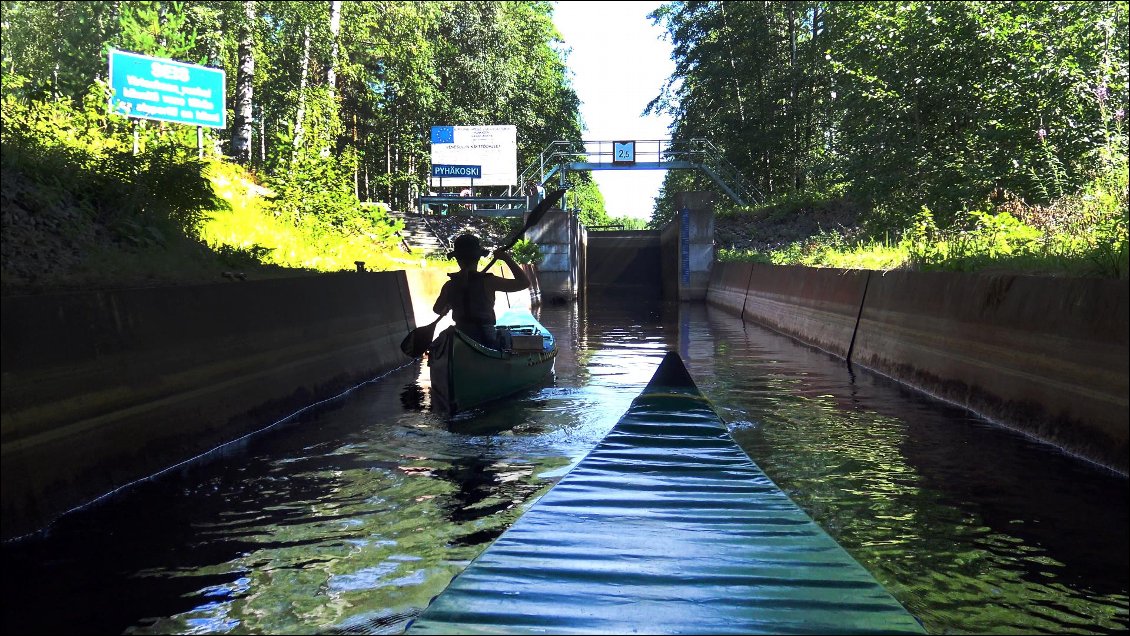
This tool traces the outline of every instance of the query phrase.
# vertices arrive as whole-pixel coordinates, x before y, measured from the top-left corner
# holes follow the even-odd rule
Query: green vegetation
[[[705,136],[766,196],[767,203],[722,213],[810,215],[825,202],[853,207],[856,216],[846,228],[828,228],[790,244],[728,250],[722,257],[817,265],[982,269],[988,267],[1123,277],[1127,276],[1127,133],[1124,114],[1128,95],[1127,6],[1121,2],[851,2],[669,2],[651,14],[673,41],[676,72],[649,110],[672,113],[675,142]],[[669,172],[652,223],[659,227],[674,215],[672,197],[678,191],[714,188],[701,174]]]
[[[16,287],[213,279],[227,270],[254,270],[256,275],[353,269],[355,260],[374,270],[404,266],[392,210],[408,210],[427,187],[429,126],[509,123],[518,127],[518,164],[525,165],[553,140],[580,141],[583,124],[549,2],[306,2],[275,0],[38,2],[5,0],[2,6],[3,286]],[[671,38],[677,71],[647,110],[672,113],[674,143],[705,137],[765,195],[766,201],[744,209],[720,205],[720,221],[810,219],[830,205],[854,211],[835,224],[807,223],[807,233],[763,241],[756,225],[720,257],[827,266],[974,270],[984,268],[1127,277],[1127,8],[1122,2],[669,2],[651,14]],[[140,153],[133,154],[134,123],[106,112],[109,47],[226,69],[229,127],[205,130],[204,159],[197,158],[195,129],[144,121],[137,125]],[[587,226],[640,227],[636,220],[610,217],[591,174],[569,174],[569,204]],[[662,227],[673,215],[672,197],[679,191],[715,188],[702,174],[668,172],[649,227]]]
[[[370,270],[403,267],[405,256],[398,248],[400,226],[387,211],[408,209],[427,187],[429,128],[433,125],[514,124],[518,129],[519,163],[528,161],[553,139],[580,140],[579,104],[566,76],[565,54],[552,22],[550,2],[320,2],[268,1],[3,2],[2,60],[4,205],[3,285],[6,289],[66,285],[212,280],[225,270],[255,270],[256,275],[351,269],[362,260]],[[107,111],[107,52],[110,47],[226,69],[229,128],[205,130],[204,159],[197,158],[196,129],[144,121],[137,124],[140,152],[133,156],[133,123]],[[113,271],[95,271],[116,260]]]
[[[1127,169],[1107,171],[1107,181],[1098,180],[1078,194],[1060,198],[1053,206],[1029,207],[1015,201],[971,211],[965,219],[942,230],[929,209],[924,206],[897,239],[886,238],[877,240],[861,233],[853,239],[838,231],[823,231],[806,239],[763,250],[720,249],[719,261],[746,261],[826,267],[886,270],[907,267],[924,271],[1001,271],[1120,278],[1128,277],[1127,204]],[[804,208],[788,207],[789,214]]]
[[[538,245],[527,239],[522,238],[517,241],[511,250],[516,262],[523,264],[536,264],[541,262],[543,256]]]
[[[207,174],[217,193],[230,207],[230,211],[214,215],[199,226],[199,237],[223,256],[232,267],[247,267],[262,263],[292,268],[326,271],[353,270],[357,261],[363,261],[370,270],[402,269],[407,261],[392,249],[400,240],[394,232],[402,228],[401,222],[387,223],[384,208],[363,206],[361,210],[373,210],[369,216],[357,215],[348,218],[338,227],[328,226],[316,216],[275,211],[267,198],[278,196],[254,183],[241,167],[225,162],[215,162],[209,166]]]

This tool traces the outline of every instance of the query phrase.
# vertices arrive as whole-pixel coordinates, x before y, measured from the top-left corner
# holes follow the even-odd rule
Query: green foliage
[[[3,97],[3,159],[5,168],[18,172],[45,192],[54,192],[53,200],[30,203],[31,209],[58,208],[61,204],[81,211],[88,221],[108,227],[125,246],[148,247],[166,243],[170,237],[194,232],[209,211],[223,209],[204,174],[205,164],[191,155],[175,136],[148,131],[144,138],[149,150],[134,157],[130,149],[132,144],[125,129],[107,123],[103,113],[102,88],[95,86],[79,107],[66,100],[52,101],[27,100],[7,92]]]
[[[617,217],[611,217],[609,220],[609,224],[614,225],[618,225],[625,230],[643,230],[647,229],[648,220],[639,217],[619,216]]]
[[[116,7],[122,3],[109,1],[67,2],[15,2],[4,0],[3,5],[3,35],[0,39],[4,73],[9,76],[18,75],[26,80],[18,89],[21,96],[37,99],[80,99],[95,80],[105,78],[107,61],[105,50],[107,44],[116,41],[120,28]]]
[[[214,162],[209,166],[208,175],[217,193],[226,201],[230,210],[214,214],[203,224],[199,237],[216,252],[229,268],[250,267],[257,263],[285,268],[295,271],[329,271],[354,270],[356,260],[364,261],[368,269],[375,271],[405,267],[405,262],[398,259],[399,250],[390,250],[379,234],[351,228],[338,228],[312,215],[297,219],[274,214],[274,202],[278,196],[259,185],[253,175],[240,165],[227,162]],[[359,212],[360,217],[383,218],[387,211],[379,205],[363,205]]]
[[[844,194],[875,207],[871,230],[899,231],[911,227],[917,210],[928,206],[940,227],[948,230],[966,224],[966,210],[1005,192],[1031,206],[1052,207],[1058,200],[1078,196],[1110,162],[1126,155],[1125,105],[1128,97],[1128,40],[1125,2],[851,2],[744,3],[668,2],[652,13],[655,21],[665,27],[673,44],[676,72],[647,110],[673,114],[675,141],[704,136],[714,142],[725,157],[771,197],[791,191]],[[673,215],[672,197],[679,191],[712,186],[700,177],[672,171],[667,176],[652,224],[659,228]]]
[[[566,54],[552,20],[553,4],[539,1],[455,3],[449,2],[344,2],[339,36],[330,33],[328,2],[258,1],[255,6],[250,55],[254,60],[252,164],[277,178],[290,163],[291,155],[354,152],[352,178],[358,199],[387,201],[397,209],[412,208],[416,194],[426,190],[428,163],[428,128],[432,125],[512,124],[518,128],[519,162],[525,165],[552,139],[580,140],[579,102],[567,78]],[[234,125],[234,86],[240,61],[239,36],[244,2],[183,1],[91,2],[4,1],[3,69],[24,79],[19,95],[28,98],[80,98],[92,83],[105,80],[109,47],[225,68],[229,82],[229,122]],[[301,110],[303,136],[293,139]],[[330,68],[336,72],[335,87],[328,86]]]
[[[36,2],[4,0],[2,48],[4,115],[4,168],[29,175],[34,183],[19,201],[35,214],[74,208],[81,218],[67,217],[73,235],[107,232],[124,248],[167,247],[170,242],[205,240],[226,267],[240,268],[262,263],[321,270],[352,269],[354,260],[365,260],[371,270],[396,266],[399,223],[389,210],[409,208],[427,183],[430,125],[512,124],[518,127],[519,162],[528,162],[552,139],[580,139],[579,103],[567,77],[566,54],[552,20],[551,2],[344,2],[339,31],[331,32],[328,3],[261,0],[255,2],[165,1]],[[107,52],[110,47],[226,69],[230,125],[234,126],[236,69],[254,63],[250,160],[259,177],[212,158],[212,145],[226,144],[235,130],[207,130],[206,162],[196,159],[196,129],[143,121],[137,124],[107,113]],[[603,215],[603,202],[586,177],[577,179],[584,209]],[[132,154],[134,128],[139,132],[140,155]],[[527,258],[537,259],[537,249],[529,245]],[[361,205],[376,198],[387,204]]]
[[[189,59],[196,46],[196,32],[188,28],[184,2],[164,2],[152,0],[135,0],[121,5],[119,21],[120,28],[119,45],[125,50],[138,53],[188,62],[198,62]]]
[[[541,262],[543,258],[540,248],[537,244],[527,239],[519,239],[514,245],[511,251],[516,261],[521,264],[537,264]]]
[[[234,268],[247,268],[264,263],[266,258],[274,249],[256,244],[246,247],[222,244],[212,247],[223,265]]]
[[[567,205],[572,209],[577,210],[578,217],[582,224],[586,226],[605,225],[611,222],[606,212],[604,199],[597,185],[589,173],[572,173],[568,175],[568,189],[566,200],[562,205]]]
[[[943,227],[938,224],[931,210],[923,205],[898,240],[848,239],[840,232],[827,232],[768,251],[720,250],[719,261],[746,261],[777,264],[888,270],[898,268],[922,270],[965,271],[1003,270],[1035,273],[1127,278],[1130,267],[1126,197],[1127,171],[1122,164],[1099,176],[1082,195],[1061,199],[1054,208],[1022,208],[1018,211],[1027,221],[1007,211],[975,210],[967,213],[961,223]]]

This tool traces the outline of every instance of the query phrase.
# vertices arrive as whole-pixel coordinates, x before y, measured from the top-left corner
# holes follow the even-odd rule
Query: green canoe
[[[803,633],[925,633],[920,624],[872,576],[779,489],[736,444],[706,398],[698,390],[677,354],[668,353],[649,384],[600,444],[463,571],[408,628],[408,634],[492,633],[685,634]]]
[[[554,361],[558,351],[554,337],[533,316],[528,310],[510,309],[497,318],[500,348],[492,349],[481,345],[454,327],[447,328],[430,346],[428,362],[430,369],[433,407],[450,414],[463,411],[537,385],[553,372]]]

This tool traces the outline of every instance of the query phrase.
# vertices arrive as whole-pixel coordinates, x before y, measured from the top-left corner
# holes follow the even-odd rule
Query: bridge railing
[[[686,142],[670,145],[667,151],[673,158],[680,158],[690,163],[694,163],[724,189],[729,190],[728,194],[741,205],[764,201],[764,195],[751,183],[745,179],[741,172],[724,158],[722,151],[708,140],[701,138],[692,138]]]
[[[722,156],[722,152],[707,139],[695,138],[684,142],[674,142],[670,139],[652,140],[635,140],[635,162],[649,169],[680,168],[695,168],[706,174],[735,202],[744,205],[765,200],[763,194]],[[559,140],[549,143],[538,156],[519,176],[519,189],[524,192],[529,182],[543,184],[568,166],[581,166],[585,169],[599,169],[603,166],[618,167],[614,157],[614,145],[621,142],[609,140],[572,142]]]

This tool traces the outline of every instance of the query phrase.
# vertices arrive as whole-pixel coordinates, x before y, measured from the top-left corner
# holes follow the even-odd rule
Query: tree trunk
[[[732,43],[734,38],[728,26],[725,5],[725,0],[719,3],[723,20],[724,37],[727,38],[729,52],[731,71],[731,77],[733,81],[735,96],[739,112],[739,120],[744,126],[745,120],[743,96],[738,78],[738,74],[735,56]]]
[[[360,199],[360,156],[355,154],[354,173],[354,193],[356,198]],[[358,120],[356,112],[354,112],[353,117],[352,135],[353,143],[353,148],[356,149],[358,145]]]
[[[295,161],[302,146],[304,133],[305,102],[309,65],[311,39],[310,28],[308,24],[304,30],[304,37],[303,52],[300,64],[300,77],[298,93],[298,101],[294,131],[293,146],[291,162]]]
[[[250,162],[251,145],[254,66],[254,38],[255,4],[254,0],[243,0],[244,18],[240,25],[239,32],[238,63],[236,85],[236,103],[234,127],[232,138],[232,153],[236,160],[246,165]]]
[[[330,0],[330,16],[329,25],[331,36],[331,47],[330,58],[327,65],[326,80],[328,88],[329,102],[328,107],[335,110],[333,114],[337,115],[336,96],[336,65],[339,52],[339,39],[342,5],[341,0]],[[319,154],[323,157],[328,157],[331,151],[332,139],[325,139],[326,144],[321,149]]]
[[[788,112],[791,125],[790,137],[791,177],[791,187],[795,190],[799,188],[799,164],[798,160],[799,144],[798,82],[799,72],[797,65],[797,35],[795,6],[788,4],[788,28],[790,52],[790,90]]]
[[[331,36],[331,47],[330,58],[327,67],[327,85],[329,89],[330,101],[332,102],[335,96],[336,88],[336,65],[339,52],[339,39],[342,4],[341,0],[330,0],[330,20],[329,24]]]
[[[809,45],[810,56],[807,69],[811,76],[807,84],[808,106],[805,114],[804,143],[803,147],[806,165],[813,166],[815,153],[814,115],[819,99],[818,93],[822,83],[816,79],[824,76],[819,72],[821,62],[820,55],[822,40],[820,36],[820,26],[822,19],[819,3],[813,3],[811,11],[811,39]],[[809,184],[809,177],[812,173],[811,169],[802,175],[800,187],[804,190]]]
[[[166,33],[166,29],[168,20],[168,8],[167,4],[163,2],[157,3],[158,25],[159,34],[157,39],[158,47],[158,56],[169,56],[168,45],[168,41]]]
[[[266,137],[265,132],[265,115],[262,108],[260,108],[259,132],[260,150],[260,155],[259,160],[260,165],[265,166],[266,162],[265,141]]]

